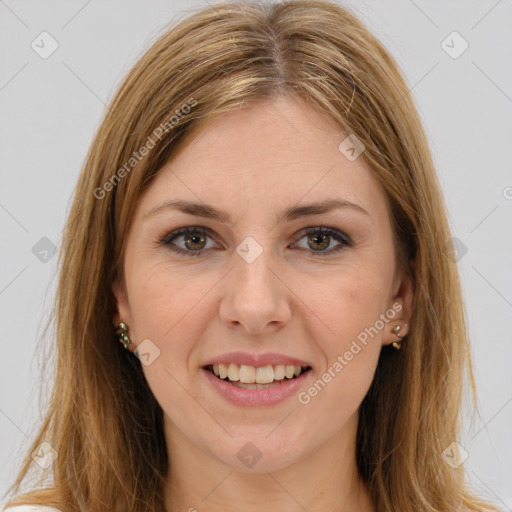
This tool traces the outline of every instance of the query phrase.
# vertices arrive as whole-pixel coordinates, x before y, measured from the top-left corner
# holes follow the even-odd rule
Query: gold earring
[[[392,343],[393,347],[398,350],[401,348],[401,340],[403,337],[399,332],[401,329],[401,325],[396,325],[393,329],[394,334],[396,334],[400,339],[400,341],[396,341]]]
[[[120,332],[116,333],[119,340],[123,345],[125,349],[127,349],[131,342],[127,334],[126,333],[128,329],[127,325],[125,323],[121,322],[120,321],[117,328]]]

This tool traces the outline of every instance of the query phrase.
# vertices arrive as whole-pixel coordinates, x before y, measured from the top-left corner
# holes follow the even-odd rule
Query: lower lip
[[[309,377],[312,370],[300,374],[300,376],[290,380],[286,380],[271,387],[259,389],[246,389],[235,386],[217,377],[208,370],[203,368],[202,370],[215,389],[223,398],[232,403],[239,406],[270,406],[283,401],[298,392],[299,389]]]

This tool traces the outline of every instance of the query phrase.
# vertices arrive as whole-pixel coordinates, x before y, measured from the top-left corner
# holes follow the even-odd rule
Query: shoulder
[[[9,507],[2,509],[2,512],[60,512],[60,510],[52,507],[39,505],[19,505],[15,506]]]

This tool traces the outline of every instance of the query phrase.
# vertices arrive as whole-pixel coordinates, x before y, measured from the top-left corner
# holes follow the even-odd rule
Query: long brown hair
[[[207,125],[220,114],[280,95],[301,98],[365,144],[364,158],[384,188],[390,206],[396,250],[401,265],[409,265],[415,282],[414,309],[403,350],[382,349],[373,383],[361,405],[357,439],[357,464],[379,512],[414,511],[430,512],[499,510],[471,493],[467,485],[463,465],[454,469],[442,459],[444,450],[459,437],[464,382],[469,378],[475,411],[477,407],[466,322],[457,267],[449,256],[450,236],[445,206],[425,134],[403,75],[386,49],[350,11],[326,0],[293,0],[276,3],[225,2],[200,10],[166,31],[137,62],[117,91],[86,157],[75,191],[59,255],[59,282],[54,307],[56,355],[55,382],[45,417],[12,487],[13,504],[37,503],[56,506],[63,511],[135,512],[164,510],[163,493],[169,463],[164,440],[162,410],[147,385],[139,361],[117,342],[113,320],[115,305],[111,289],[114,279],[122,279],[123,244],[138,200],[158,171],[175,153],[192,130]],[[59,454],[51,466],[52,484],[20,495],[21,486],[36,467],[30,454],[45,440]]]

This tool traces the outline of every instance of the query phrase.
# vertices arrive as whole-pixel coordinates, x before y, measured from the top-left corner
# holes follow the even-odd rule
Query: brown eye
[[[189,256],[200,256],[207,253],[210,249],[214,249],[217,247],[208,246],[208,239],[213,239],[206,228],[191,227],[187,227],[169,233],[159,240],[159,244],[167,246],[173,252]],[[352,246],[351,239],[341,231],[331,228],[326,228],[322,226],[307,230],[300,240],[307,239],[307,247],[301,247],[314,256],[325,256],[336,253],[346,247]],[[331,248],[333,242],[338,242]]]
[[[197,256],[201,255],[212,247],[206,247],[210,235],[205,230],[194,227],[188,227],[171,232],[163,237],[160,241],[161,244],[167,246],[172,251],[181,254],[193,256]]]
[[[329,246],[329,235],[321,234],[313,234],[308,236],[308,242],[310,247],[315,250],[322,250]]]
[[[300,247],[306,249],[315,256],[318,255],[326,255],[336,253],[344,248],[353,245],[349,237],[340,231],[331,228],[317,227],[318,228],[311,229],[305,232],[303,238],[307,239],[307,247]],[[332,241],[339,242],[329,249],[325,250],[331,245]]]
[[[198,232],[192,232],[184,235],[184,241],[185,245],[188,249],[195,250],[199,250],[203,249],[206,242],[206,237],[202,234]]]

